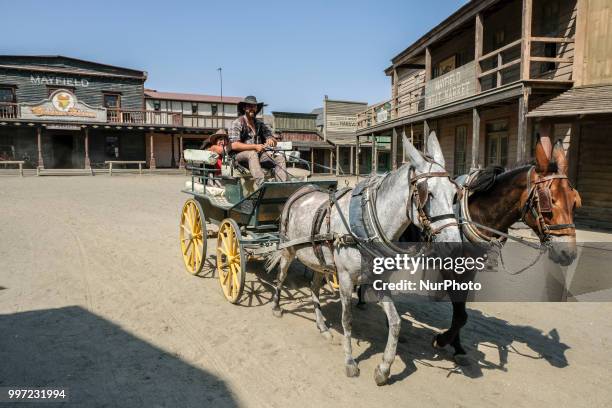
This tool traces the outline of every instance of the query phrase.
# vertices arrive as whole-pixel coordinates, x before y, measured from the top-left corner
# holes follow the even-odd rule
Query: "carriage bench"
[[[113,167],[114,163],[116,166],[117,164],[121,165],[134,164],[138,164],[139,174],[142,175],[142,166],[146,164],[146,161],[116,161],[112,160],[114,161],[104,161],[106,162],[104,163],[109,165],[109,175],[112,176]]]
[[[17,164],[19,167],[19,172],[22,177],[23,177],[23,166],[25,162],[26,161],[16,161],[0,160],[0,164],[4,164],[5,165],[4,168],[6,168],[6,165],[9,164]]]

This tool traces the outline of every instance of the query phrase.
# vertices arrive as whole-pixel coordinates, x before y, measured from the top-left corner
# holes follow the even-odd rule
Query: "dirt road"
[[[432,406],[541,407],[612,406],[612,391],[609,385],[612,363],[612,304],[489,303],[469,305],[470,322],[463,332],[472,364],[462,370],[455,368],[450,352],[437,353],[430,348],[431,337],[450,323],[450,307],[445,304],[403,303],[398,306],[403,317],[402,337],[389,386],[377,387],[372,376],[386,341],[384,313],[374,305],[354,314],[354,352],[361,369],[360,378],[345,378],[340,337],[340,305],[329,292],[323,310],[336,335],[332,344],[323,339],[316,330],[304,270],[295,266],[282,305],[286,311],[281,320],[272,316],[269,303],[272,292],[265,282],[273,279],[263,273],[250,276],[244,301],[239,307],[225,302],[217,280],[208,270],[199,278],[185,273],[178,247],[178,214],[186,196],[180,192],[184,176],[50,177],[0,177],[0,386],[68,387],[72,405],[82,407],[193,407],[216,406],[281,407]]]

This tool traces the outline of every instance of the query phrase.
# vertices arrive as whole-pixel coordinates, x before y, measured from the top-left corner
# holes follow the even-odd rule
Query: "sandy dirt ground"
[[[612,407],[612,303],[474,303],[469,305],[470,321],[462,333],[472,364],[457,369],[449,352],[431,350],[431,337],[450,324],[450,305],[427,303],[400,303],[398,307],[403,319],[400,343],[389,386],[377,387],[373,379],[374,369],[381,359],[387,333],[383,311],[375,305],[354,313],[354,353],[362,372],[359,378],[345,378],[340,333],[340,305],[332,292],[326,292],[323,310],[335,334],[332,343],[322,338],[315,327],[306,273],[299,265],[293,266],[282,303],[285,313],[281,319],[273,317],[270,307],[272,277],[262,272],[249,275],[242,305],[230,305],[222,296],[219,283],[208,267],[199,278],[185,273],[178,243],[179,211],[187,196],[179,192],[185,176],[127,176],[110,177],[0,177],[0,386],[68,387],[72,406],[84,407],[303,407],[419,406],[424,407]]]

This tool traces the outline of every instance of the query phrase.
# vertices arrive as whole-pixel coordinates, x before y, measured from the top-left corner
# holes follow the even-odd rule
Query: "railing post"
[[[530,80],[530,71],[531,63],[530,65],[531,51],[531,36],[532,14],[532,0],[523,0],[522,23],[522,36],[521,59],[521,80]]]
[[[91,164],[89,154],[89,128],[85,127],[87,128],[84,128],[84,139],[85,159],[85,169],[91,169]]]
[[[183,134],[182,132],[179,136],[179,161],[179,169],[183,169],[185,168],[185,164],[183,146]]]
[[[391,162],[392,170],[396,170],[398,166],[397,161],[398,136],[397,128],[394,127],[392,130],[391,151],[392,159],[391,157]]]
[[[476,92],[479,93],[481,92],[481,86],[480,75],[482,71],[480,63],[480,59],[483,54],[483,20],[482,13],[477,13],[475,21],[475,60],[476,88]]]
[[[355,175],[358,176],[360,175],[360,165],[359,161],[360,147],[360,141],[359,136],[356,136],[356,141],[355,160]]]
[[[432,76],[432,69],[431,52],[429,47],[425,47],[425,81],[427,82],[431,80]]]
[[[477,108],[473,108],[472,112],[473,112],[472,136],[471,159],[471,170],[478,169],[479,167],[479,156],[480,134],[480,114]]]

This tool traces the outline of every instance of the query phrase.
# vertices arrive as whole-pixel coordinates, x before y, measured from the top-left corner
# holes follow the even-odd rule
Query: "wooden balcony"
[[[107,123],[119,125],[156,126],[181,127],[207,129],[212,129],[224,127],[228,127],[236,117],[204,115],[189,115],[178,112],[169,112],[145,110],[137,110],[107,109]],[[4,119],[9,120],[17,120],[21,119],[21,108],[19,103],[0,103],[0,120]]]
[[[18,119],[20,116],[20,108],[19,104],[13,103],[0,103],[0,119]]]

